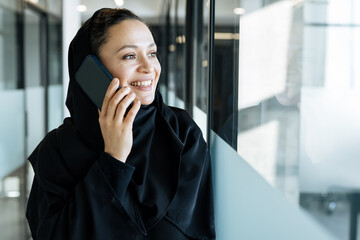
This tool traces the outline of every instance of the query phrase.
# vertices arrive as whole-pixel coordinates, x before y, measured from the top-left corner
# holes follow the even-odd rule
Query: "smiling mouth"
[[[151,85],[152,84],[152,80],[147,80],[149,81],[139,81],[131,82],[130,85],[137,87],[147,87]]]

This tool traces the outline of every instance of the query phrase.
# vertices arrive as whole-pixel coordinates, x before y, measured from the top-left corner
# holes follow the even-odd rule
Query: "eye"
[[[135,59],[135,54],[128,54],[124,56],[123,55],[123,59]]]
[[[157,56],[157,52],[155,51],[150,53],[150,57],[156,58]]]

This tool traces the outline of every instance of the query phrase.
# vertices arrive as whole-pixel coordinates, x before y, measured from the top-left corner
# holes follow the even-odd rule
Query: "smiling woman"
[[[156,56],[156,52],[157,48],[151,33],[147,26],[143,23],[137,20],[125,20],[109,28],[107,32],[107,41],[98,49],[93,50],[98,53],[100,59],[112,75],[113,76],[118,78],[121,87],[129,86],[132,92],[136,93],[136,98],[144,105],[148,105],[153,101],[156,87],[157,85],[161,70],[160,64]]]
[[[141,19],[126,9],[100,9],[82,26],[71,43],[69,50],[69,69],[70,81],[66,103],[71,115],[60,127],[50,132],[28,158],[36,172],[27,208],[27,218],[34,239],[157,239],[215,239],[211,168],[211,164],[206,144],[197,125],[185,111],[165,105],[157,86],[161,69],[156,54],[157,48],[150,30]],[[100,112],[75,81],[75,74],[86,57],[91,54],[96,55],[114,78],[107,91]]]

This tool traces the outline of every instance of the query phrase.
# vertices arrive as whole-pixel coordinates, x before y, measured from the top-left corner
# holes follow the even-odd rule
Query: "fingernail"
[[[116,84],[118,80],[117,78],[114,78],[112,82],[112,84]]]

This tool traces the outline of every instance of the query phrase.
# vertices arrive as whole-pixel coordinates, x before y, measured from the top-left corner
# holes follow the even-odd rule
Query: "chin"
[[[150,96],[152,97],[147,97],[139,99],[141,103],[141,105],[150,105],[154,100],[154,96]]]

